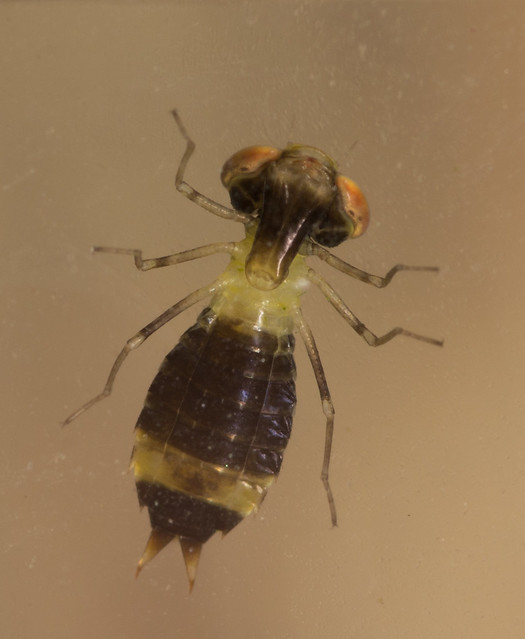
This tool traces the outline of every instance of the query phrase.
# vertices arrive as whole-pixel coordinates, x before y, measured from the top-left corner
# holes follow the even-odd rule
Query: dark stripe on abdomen
[[[152,527],[204,541],[217,530],[228,531],[260,504],[268,487],[280,470],[282,454],[290,436],[295,400],[295,367],[293,359],[293,335],[278,336],[248,328],[240,322],[218,318],[211,309],[206,309],[165,359],[149,390],[144,407],[138,419],[133,462],[140,504],[148,507]]]

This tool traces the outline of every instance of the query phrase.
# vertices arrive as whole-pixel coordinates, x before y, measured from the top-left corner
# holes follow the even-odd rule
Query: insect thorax
[[[303,256],[297,255],[291,265],[288,276],[278,287],[272,290],[260,290],[251,285],[247,280],[244,269],[245,261],[251,247],[253,238],[249,236],[237,244],[229,264],[218,280],[219,290],[212,299],[210,305],[214,312],[222,318],[234,320],[240,330],[251,331],[264,331],[277,336],[292,334],[294,325],[293,317],[295,311],[300,305],[300,297],[308,287],[307,268]]]

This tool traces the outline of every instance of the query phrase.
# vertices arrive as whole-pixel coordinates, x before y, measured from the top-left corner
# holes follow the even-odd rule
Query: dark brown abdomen
[[[294,339],[292,335],[277,336],[248,327],[239,321],[219,318],[210,308],[203,310],[194,326],[184,333],[179,343],[166,357],[150,388],[136,427],[136,440],[132,461],[140,504],[148,509],[153,530],[204,542],[218,530],[227,532],[260,504],[268,487],[279,472],[283,453],[290,435],[295,404],[295,367],[293,357]]]

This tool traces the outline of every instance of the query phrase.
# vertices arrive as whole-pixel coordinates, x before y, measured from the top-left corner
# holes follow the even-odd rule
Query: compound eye
[[[228,189],[237,178],[250,177],[255,175],[267,164],[278,159],[282,154],[282,150],[267,146],[251,146],[237,152],[226,161],[221,172],[221,180],[224,186]]]
[[[336,184],[340,197],[340,201],[345,214],[348,216],[348,233],[350,238],[356,238],[364,233],[369,223],[369,207],[364,195],[356,183],[346,177],[340,175],[336,177]]]

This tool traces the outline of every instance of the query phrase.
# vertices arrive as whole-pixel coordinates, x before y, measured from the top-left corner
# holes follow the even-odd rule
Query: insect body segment
[[[246,260],[246,277],[252,286],[263,289],[271,289],[279,286],[287,275],[290,266],[306,238],[327,246],[335,246],[350,237],[356,237],[366,230],[369,215],[368,206],[362,193],[354,182],[337,174],[335,164],[327,155],[315,148],[301,145],[293,145],[282,151],[268,147],[250,147],[237,153],[225,163],[221,176],[223,183],[228,190],[234,208],[246,212],[253,212],[256,216],[254,223],[256,230],[252,248]]]
[[[383,277],[370,274],[342,261],[324,249],[364,233],[370,216],[365,198],[356,184],[338,173],[334,162],[320,150],[296,144],[281,150],[269,147],[249,147],[233,155],[224,165],[221,178],[230,195],[233,208],[227,208],[205,197],[184,181],[184,171],[195,147],[176,112],[174,116],[187,145],[175,179],[176,188],[185,196],[213,214],[245,224],[246,238],[239,242],[213,244],[172,255],[144,260],[140,250],[96,247],[94,251],[133,256],[137,269],[146,270],[167,266],[221,252],[230,254],[230,263],[219,279],[182,299],[128,340],[114,363],[103,391],[67,418],[65,425],[111,393],[116,375],[126,357],[158,329],[189,306],[211,296],[209,304],[164,360],[149,390],[135,429],[135,443],[131,460],[140,504],[148,509],[152,530],[137,572],[175,537],[180,541],[191,590],[202,546],[217,530],[226,533],[260,505],[281,467],[283,453],[290,436],[295,403],[294,330],[304,341],[316,378],[326,419],[325,448],[321,476],[328,498],[332,524],[338,523],[328,476],[334,420],[334,409],[313,335],[302,315],[299,300],[310,282],[315,284],[350,326],[372,346],[380,346],[400,334],[440,346],[440,341],[397,328],[377,337],[357,318],[327,282],[306,264],[306,257],[316,256],[335,268],[373,286],[383,287],[401,270],[438,270],[431,267],[396,266]]]
[[[183,335],[178,345],[168,354],[150,388],[136,427],[132,465],[141,505],[148,507],[152,528],[146,556],[148,560],[172,538],[178,535],[191,549],[191,553],[183,550],[191,583],[195,577],[196,558],[202,544],[217,531],[227,532],[258,507],[280,469],[283,452],[290,435],[295,404],[295,379],[293,323],[290,311],[296,305],[301,286],[297,277],[271,292],[255,290],[248,282],[241,267],[252,240],[239,243],[229,266],[218,282],[217,292],[194,326]],[[293,267],[293,271],[307,271],[303,263]]]

